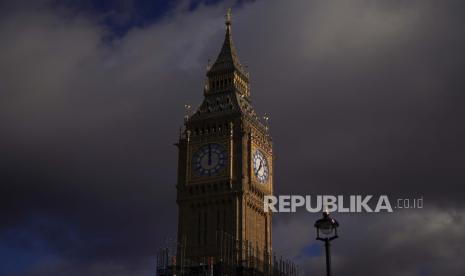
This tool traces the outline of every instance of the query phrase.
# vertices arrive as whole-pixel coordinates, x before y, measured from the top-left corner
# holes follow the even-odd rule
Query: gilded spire
[[[246,76],[246,73],[239,60],[237,56],[236,50],[233,43],[231,31],[232,19],[231,9],[228,9],[227,14],[226,12],[225,18],[226,30],[225,37],[222,48],[216,60],[208,72],[208,75],[210,75],[227,71],[235,70]]]
[[[226,114],[230,114],[246,116],[256,122],[259,127],[266,131],[267,126],[264,125],[252,107],[250,95],[249,77],[244,67],[240,64],[233,42],[231,33],[232,19],[230,8],[225,15],[225,22],[226,28],[224,41],[220,52],[214,63],[210,67],[210,61],[208,62],[206,83],[204,91],[204,101],[194,114],[190,116],[189,122],[194,122]],[[263,120],[267,121],[268,117]]]
[[[225,16],[225,20],[226,18],[225,23],[227,27],[228,25],[228,28],[231,24],[231,19],[232,15],[231,8],[229,8]]]

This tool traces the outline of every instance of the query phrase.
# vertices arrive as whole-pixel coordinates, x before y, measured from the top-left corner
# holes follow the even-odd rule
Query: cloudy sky
[[[465,50],[465,5],[462,1],[398,0],[308,1],[123,1],[42,1],[0,1],[0,241],[0,275],[154,275],[155,251],[169,238],[176,235],[176,211],[175,194],[177,151],[174,145],[182,121],[184,104],[200,105],[207,62],[216,58],[224,36],[224,12],[233,6],[233,37],[241,61],[250,71],[253,104],[259,114],[269,114],[276,158],[275,167],[275,189],[278,194],[386,194],[393,198],[424,198],[424,209],[398,210],[391,214],[333,214],[341,221],[340,237],[333,245],[334,273],[340,275],[465,275],[465,269]],[[279,214],[274,221],[274,250],[292,258],[306,270],[305,275],[321,275],[324,271],[321,245],[314,240],[313,222],[319,217],[315,213]]]

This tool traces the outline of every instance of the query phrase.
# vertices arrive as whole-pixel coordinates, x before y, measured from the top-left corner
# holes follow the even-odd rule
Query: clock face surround
[[[219,144],[215,143],[210,143],[202,146],[195,152],[192,159],[192,163],[194,171],[200,176],[216,176],[220,173],[225,169],[227,154],[225,148]]]
[[[264,184],[267,182],[269,175],[269,171],[268,164],[267,160],[264,155],[261,151],[257,149],[253,155],[253,171],[256,177],[260,183]]]

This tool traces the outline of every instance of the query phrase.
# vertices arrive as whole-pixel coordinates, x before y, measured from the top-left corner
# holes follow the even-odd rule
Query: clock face
[[[269,175],[268,163],[267,160],[264,155],[260,150],[256,150],[253,156],[253,168],[255,176],[256,176],[260,183],[266,183],[268,179]]]
[[[195,153],[192,160],[193,168],[196,173],[201,176],[215,176],[224,170],[226,163],[227,154],[225,149],[219,144],[213,143],[212,143],[201,146]]]

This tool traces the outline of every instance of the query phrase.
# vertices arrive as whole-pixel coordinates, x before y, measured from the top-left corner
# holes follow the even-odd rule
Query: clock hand
[[[209,143],[209,147],[208,160],[208,164],[210,167],[211,163],[211,146]]]
[[[261,169],[262,167],[262,163],[260,160],[259,166],[257,170],[258,173]]]

